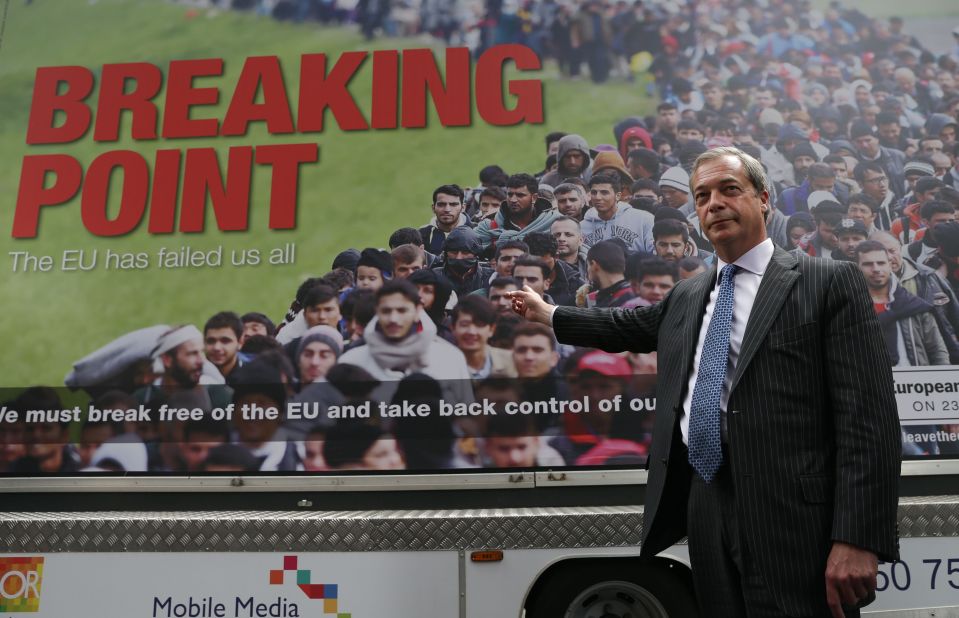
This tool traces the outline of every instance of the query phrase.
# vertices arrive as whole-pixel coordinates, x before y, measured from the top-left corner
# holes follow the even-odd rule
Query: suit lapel
[[[794,256],[777,247],[763,276],[746,327],[740,353],[730,388],[732,392],[760,346],[773,323],[779,315],[782,306],[800,275],[796,267],[798,263]]]
[[[715,264],[709,271],[691,280],[691,288],[689,294],[682,331],[683,335],[682,343],[683,357],[680,367],[683,375],[687,378],[691,360],[694,356],[696,346],[698,342],[700,330],[709,295],[715,285],[717,272]]]

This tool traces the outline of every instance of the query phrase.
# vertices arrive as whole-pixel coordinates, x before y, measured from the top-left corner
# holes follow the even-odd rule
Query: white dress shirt
[[[720,403],[720,410],[725,414],[730,394],[731,383],[742,345],[746,327],[763,275],[774,253],[774,244],[768,238],[751,249],[733,263],[741,269],[735,277],[734,305],[729,342],[728,363]],[[715,306],[719,290],[719,279],[718,274],[727,263],[717,256],[717,276],[712,289],[700,329],[692,366],[688,380],[680,424],[683,441],[688,445],[689,413],[702,352],[702,348]]]

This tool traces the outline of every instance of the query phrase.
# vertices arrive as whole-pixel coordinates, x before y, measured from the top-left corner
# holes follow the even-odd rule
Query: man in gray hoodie
[[[539,182],[554,188],[563,182],[567,178],[581,178],[585,183],[589,181],[592,171],[592,162],[588,144],[582,136],[575,134],[569,134],[560,139],[557,154],[557,170],[548,173]]]
[[[621,181],[617,173],[605,172],[591,178],[589,183],[591,208],[587,212],[581,224],[583,246],[591,247],[601,241],[619,237],[624,243],[629,254],[640,252],[652,254],[653,250],[653,242],[652,229],[654,221],[653,215],[645,211],[639,210],[620,200],[622,193]]]

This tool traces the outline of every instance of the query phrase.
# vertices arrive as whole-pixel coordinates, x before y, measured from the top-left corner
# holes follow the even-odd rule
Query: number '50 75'
[[[922,566],[917,574],[918,581],[925,581],[924,576],[928,576],[929,590],[935,590],[939,587],[948,586],[959,591],[959,558],[945,558],[922,559]],[[897,561],[892,563],[880,563],[877,578],[877,591],[881,592],[891,588],[901,591],[907,590],[911,587],[913,578],[912,570],[906,561]]]

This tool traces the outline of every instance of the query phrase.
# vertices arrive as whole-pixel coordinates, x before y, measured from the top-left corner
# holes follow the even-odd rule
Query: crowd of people
[[[0,471],[17,474],[96,470],[201,472],[390,469],[429,470],[465,468],[642,464],[649,445],[656,354],[615,354],[558,345],[550,329],[513,315],[508,293],[527,285],[553,304],[627,308],[659,303],[679,281],[709,271],[715,258],[697,219],[688,175],[695,158],[713,146],[735,145],[763,162],[771,189],[767,233],[780,248],[821,259],[854,261],[865,276],[894,367],[959,364],[959,140],[959,64],[955,52],[935,55],[902,30],[902,19],[877,20],[836,4],[818,13],[802,2],[607,5],[591,0],[582,6],[594,35],[611,46],[563,59],[555,40],[534,44],[573,73],[586,62],[596,82],[606,78],[598,56],[611,66],[632,57],[640,42],[653,57],[649,70],[662,100],[650,116],[625,118],[613,125],[610,144],[590,144],[579,134],[556,131],[545,135],[543,161],[527,170],[507,172],[494,162],[481,169],[473,189],[440,178],[424,213],[383,239],[389,248],[344,248],[325,275],[301,283],[285,317],[222,310],[197,326],[152,327],[126,335],[75,363],[66,385],[85,388],[97,409],[134,409],[141,405],[204,410],[204,418],[167,422],[5,424]],[[62,400],[54,389],[36,387],[7,403],[8,410],[57,409]],[[614,413],[555,413],[555,401],[641,401]],[[959,442],[904,440],[907,455],[956,454]],[[428,416],[381,415],[378,404],[425,406]],[[541,410],[505,415],[506,402],[543,403]],[[291,419],[283,413],[293,403],[317,412],[310,418]],[[279,417],[244,418],[238,410],[280,409]],[[499,414],[471,414],[476,402],[497,402]],[[232,421],[212,420],[211,410],[236,409]],[[458,414],[439,415],[442,404],[461,404]]]

